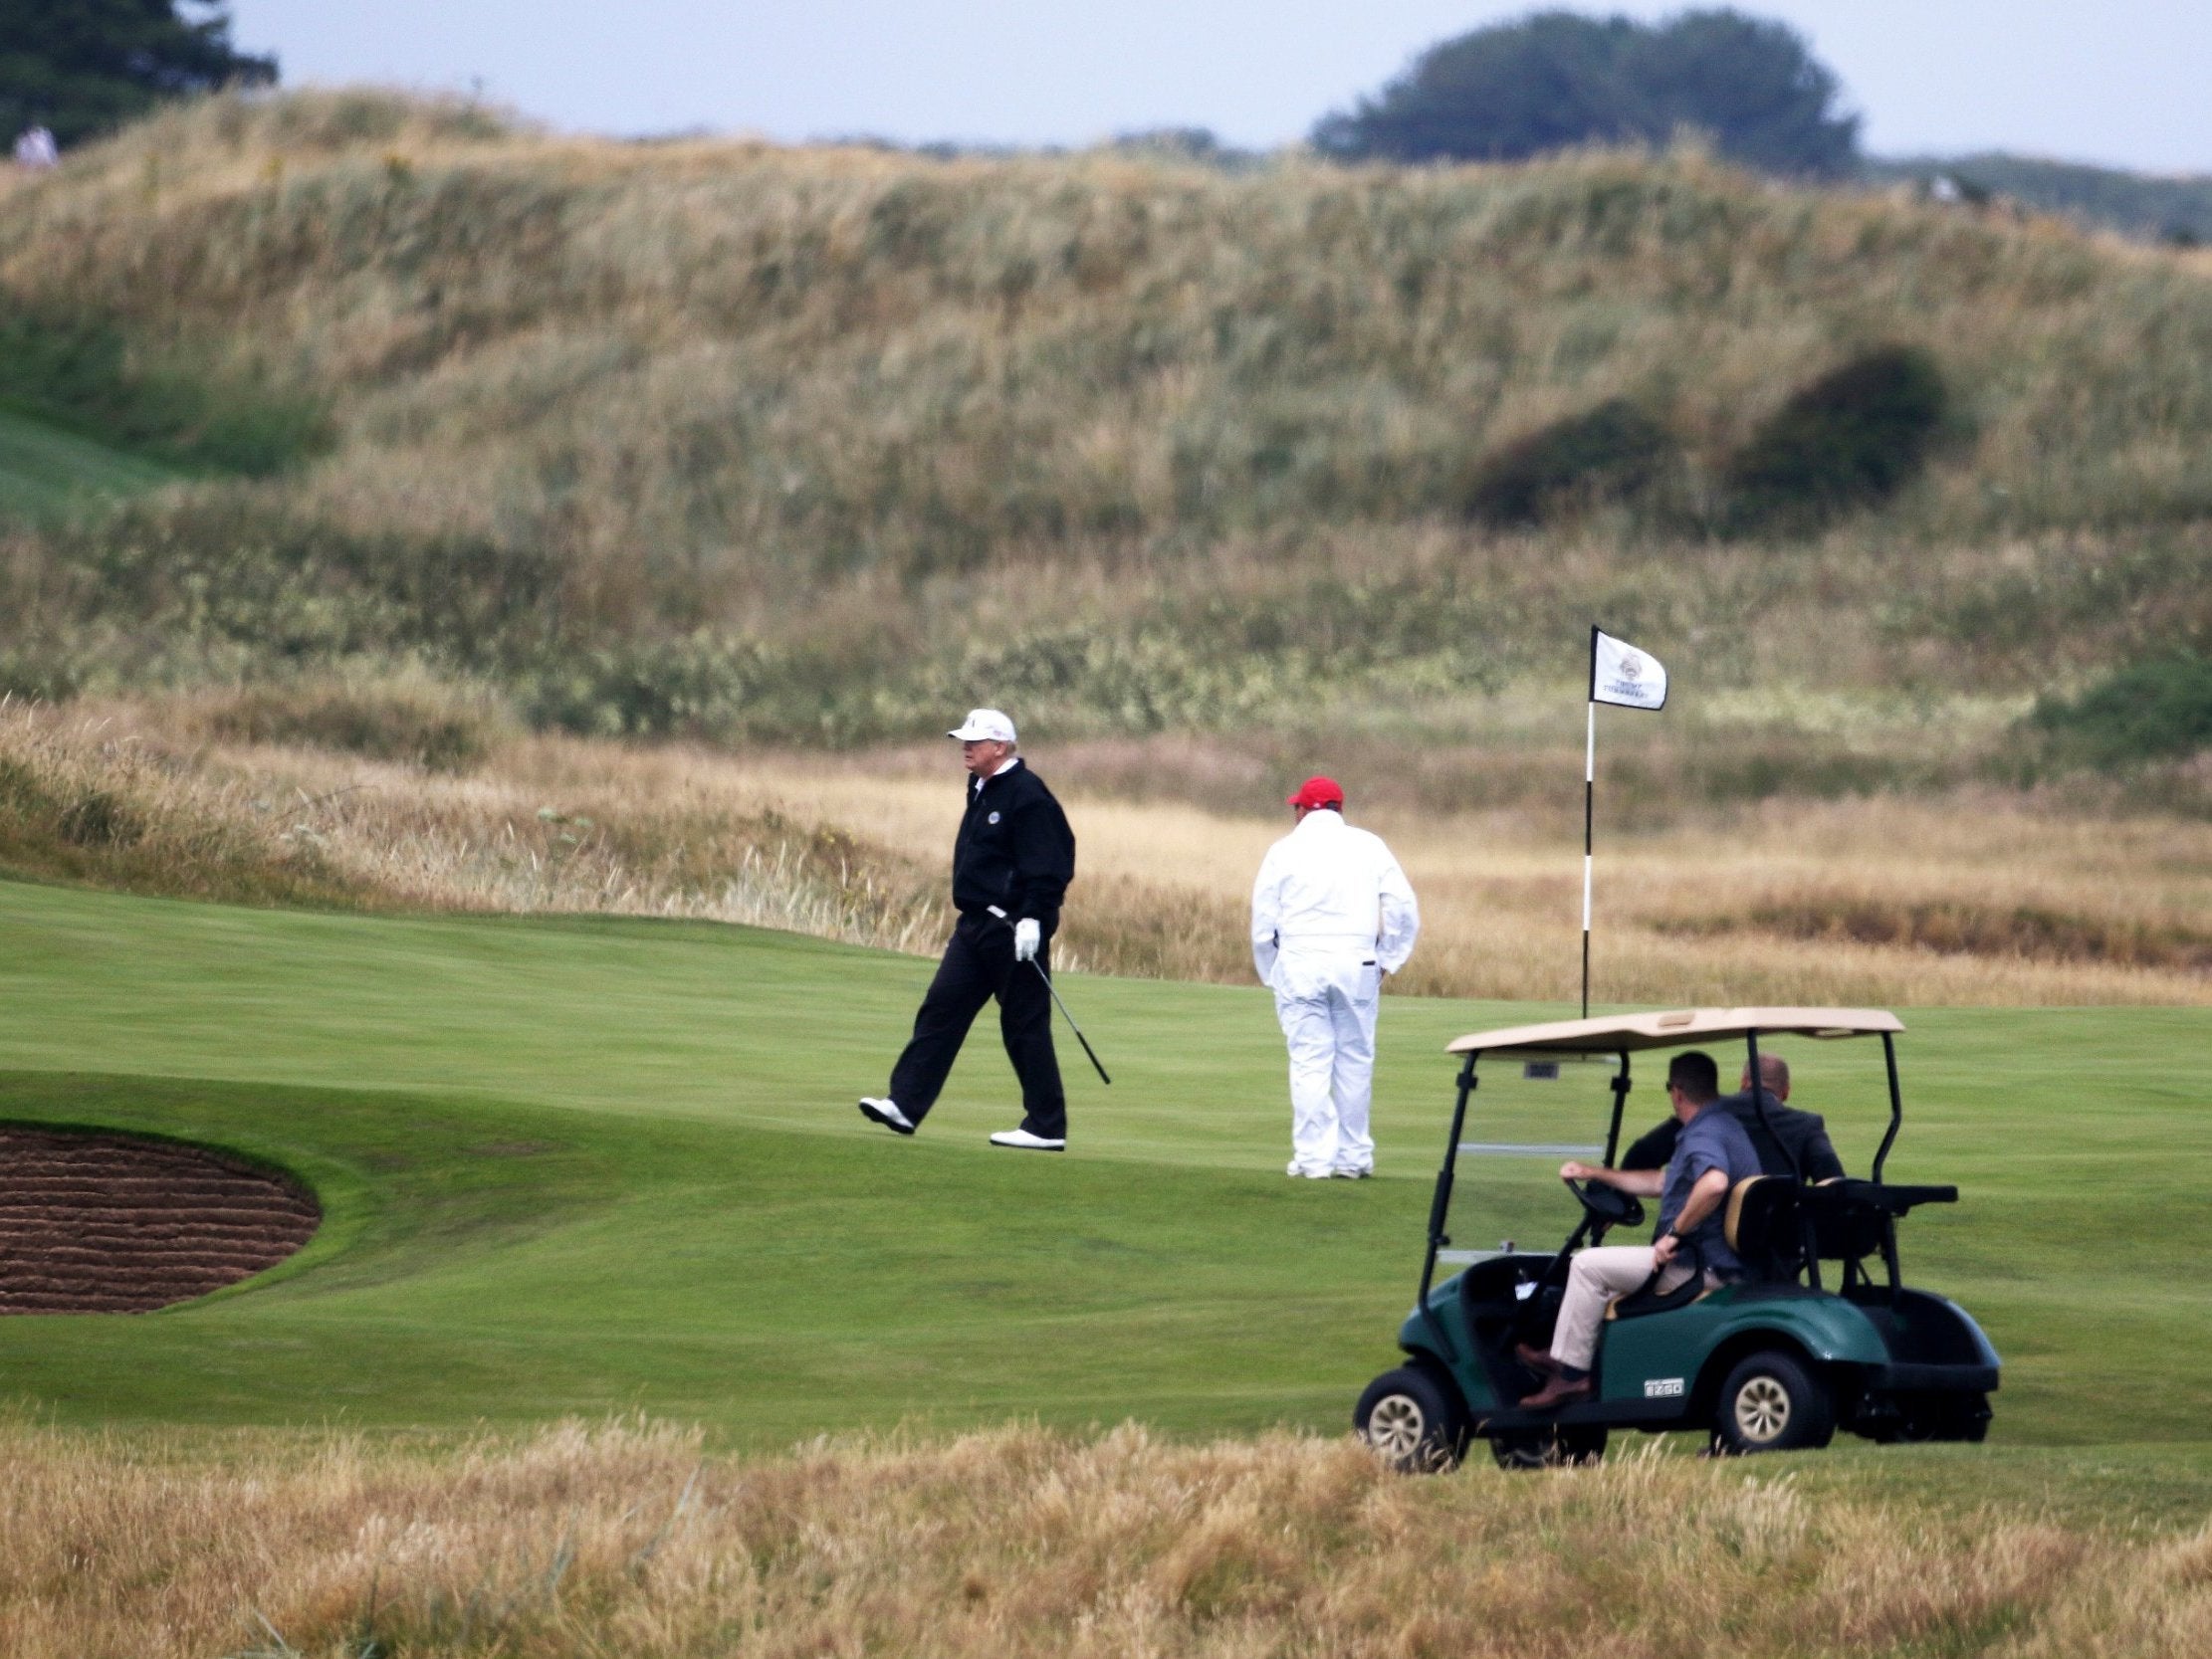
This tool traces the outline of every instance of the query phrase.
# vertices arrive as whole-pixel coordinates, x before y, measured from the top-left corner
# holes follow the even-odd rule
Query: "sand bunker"
[[[0,1126],[0,1314],[142,1312],[198,1297],[264,1270],[298,1251],[313,1236],[322,1216],[314,1199],[299,1183],[215,1150],[121,1135]]]

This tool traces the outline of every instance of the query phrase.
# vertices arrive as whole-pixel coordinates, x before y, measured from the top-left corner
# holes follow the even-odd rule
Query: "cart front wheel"
[[[1757,1452],[1818,1448],[1829,1444],[1835,1428],[1835,1403],[1827,1390],[1793,1354],[1771,1350],[1753,1354],[1734,1366],[1720,1392],[1714,1427],[1723,1450],[1737,1454]]]
[[[1466,1438],[1464,1413],[1452,1384],[1428,1370],[1408,1365],[1387,1373],[1370,1383],[1358,1402],[1353,1423],[1357,1432],[1390,1466],[1407,1473],[1438,1472],[1455,1466],[1463,1454]]]
[[[1510,1470],[1532,1470],[1592,1464],[1602,1461],[1608,1442],[1608,1430],[1602,1426],[1581,1425],[1492,1435],[1489,1442],[1493,1459],[1500,1468]]]

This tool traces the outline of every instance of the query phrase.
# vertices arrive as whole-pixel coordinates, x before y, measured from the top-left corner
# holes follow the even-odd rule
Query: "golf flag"
[[[1655,658],[1592,626],[1591,634],[1590,685],[1586,749],[1585,854],[1582,927],[1582,1013],[1588,1017],[1593,885],[1594,802],[1596,708],[1600,703],[1652,712],[1663,709],[1667,694],[1666,669]]]
[[[1667,676],[1664,667],[1648,653],[1640,652],[1626,642],[1592,628],[1591,702],[1657,712],[1664,706],[1667,693]]]

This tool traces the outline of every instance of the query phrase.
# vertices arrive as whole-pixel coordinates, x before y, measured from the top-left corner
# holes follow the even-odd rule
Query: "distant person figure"
[[[1734,1118],[1747,1134],[1765,1174],[1788,1176],[1801,1170],[1806,1183],[1842,1176],[1845,1171],[1820,1115],[1785,1106],[1792,1088],[1789,1064],[1780,1054],[1761,1050],[1759,1061],[1767,1124],[1762,1126],[1752,1092],[1748,1066],[1740,1072],[1739,1093],[1721,1098],[1714,1104]],[[1672,1153],[1680,1125],[1671,1117],[1633,1143],[1619,1165],[1625,1169],[1663,1168]]]
[[[51,130],[42,124],[32,124],[18,136],[13,148],[13,158],[18,166],[28,171],[43,171],[57,167],[59,160],[58,146]]]
[[[959,740],[970,781],[953,857],[953,901],[959,917],[941,963],[916,1017],[913,1034],[894,1067],[886,1096],[860,1099],[861,1114],[903,1136],[911,1136],[934,1106],[976,1015],[995,996],[1000,1005],[1001,1038],[1021,1086],[1024,1116],[1018,1128],[990,1136],[993,1145],[1059,1152],[1066,1146],[1065,1102],[1052,1041],[1050,992],[1043,976],[1066,888],[1074,875],[1075,841],[1064,813],[1044,782],[1016,755],[1016,729],[1003,712],[980,708],[948,735]]]
[[[1250,936],[1257,975],[1271,988],[1288,1048],[1294,1154],[1286,1170],[1294,1178],[1363,1178],[1373,1172],[1374,1148],[1369,1123],[1381,979],[1403,967],[1414,947],[1420,927],[1417,901],[1398,862],[1378,835],[1345,824],[1343,790],[1326,776],[1313,776],[1286,800],[1297,818],[1294,830],[1271,847],[1254,882]]]

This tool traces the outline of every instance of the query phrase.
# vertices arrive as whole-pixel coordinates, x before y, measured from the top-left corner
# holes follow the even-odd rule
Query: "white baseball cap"
[[[971,710],[962,726],[948,732],[949,736],[963,741],[980,740],[993,740],[1011,743],[1016,741],[1015,727],[1009,718],[1001,712],[994,709]]]

